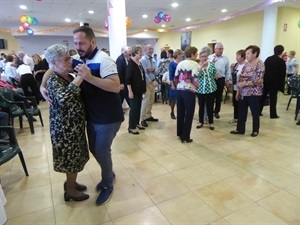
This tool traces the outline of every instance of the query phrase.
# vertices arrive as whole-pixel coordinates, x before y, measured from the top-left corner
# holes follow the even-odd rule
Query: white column
[[[121,49],[123,46],[127,46],[127,41],[126,20],[126,11],[125,0],[107,0],[108,17],[109,29],[109,47],[110,55],[115,61],[117,58],[121,53]]]
[[[261,52],[260,57],[263,61],[268,57],[274,54],[273,50],[275,46],[276,29],[277,19],[277,14],[278,8],[276,4],[273,4],[269,6],[264,10],[264,17],[262,33]]]

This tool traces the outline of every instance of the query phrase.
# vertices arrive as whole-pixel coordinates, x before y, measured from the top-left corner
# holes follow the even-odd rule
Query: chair
[[[40,109],[37,106],[36,100],[35,97],[31,96],[24,96],[19,94],[11,89],[7,88],[0,88],[0,95],[6,99],[7,100],[16,100],[14,99],[22,100],[23,104],[23,107],[21,107],[23,111],[23,115],[25,115],[28,119],[29,124],[31,132],[31,134],[34,134],[34,128],[33,123],[34,119],[33,116],[39,116],[42,126],[44,126],[42,117]],[[22,125],[20,121],[20,126],[22,129]],[[12,126],[13,124],[13,118],[12,120]],[[29,104],[30,102],[30,106]]]
[[[297,99],[295,114],[295,120],[297,119],[299,111],[300,105],[300,77],[299,75],[297,76],[292,76],[288,78],[287,82],[291,89],[291,95],[289,100],[288,103],[286,110],[288,110],[289,107],[292,99],[295,98]]]
[[[24,173],[25,171],[26,176],[29,176],[27,168],[23,154],[18,144],[15,133],[14,128],[11,126],[0,126],[0,131],[1,133],[5,133],[8,135],[9,139],[9,141],[1,141],[0,139],[0,165],[1,165],[7,162],[13,158],[18,154],[23,167]]]

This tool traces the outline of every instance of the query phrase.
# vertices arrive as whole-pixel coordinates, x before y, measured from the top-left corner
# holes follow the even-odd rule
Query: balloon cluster
[[[158,12],[157,16],[154,17],[154,21],[155,23],[159,23],[163,20],[166,22],[170,22],[171,18],[171,16],[167,14],[165,14],[162,12]]]
[[[20,15],[20,20],[23,25],[19,26],[18,31],[22,33],[26,32],[29,35],[33,35],[34,33],[33,29],[29,27],[31,26],[29,25],[37,25],[38,23],[38,19],[32,16],[28,15],[22,15],[21,17]]]
[[[126,28],[129,28],[131,26],[131,22],[132,22],[130,18],[128,17],[126,17]],[[104,28],[107,30],[109,30],[109,27],[108,20],[107,18],[104,22]]]

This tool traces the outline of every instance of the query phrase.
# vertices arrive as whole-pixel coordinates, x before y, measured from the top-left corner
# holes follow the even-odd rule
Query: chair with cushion
[[[23,113],[28,119],[28,120],[30,127],[31,133],[34,134],[34,128],[33,123],[34,119],[33,116],[39,116],[42,126],[44,126],[42,117],[40,109],[37,106],[36,100],[35,97],[31,96],[23,96],[19,94],[11,89],[7,88],[0,88],[0,95],[1,95],[8,100],[16,100],[14,99],[22,100],[24,107],[20,107],[22,108],[24,112]],[[12,126],[13,124],[13,119],[12,121]],[[21,129],[22,128],[21,126],[21,122],[20,125]]]
[[[0,126],[0,132],[5,134],[8,135],[8,141],[6,141],[0,140],[0,165],[1,165],[7,162],[12,159],[18,154],[24,171],[27,177],[28,176],[29,176],[27,168],[23,154],[18,144],[15,133],[14,128],[11,126]]]

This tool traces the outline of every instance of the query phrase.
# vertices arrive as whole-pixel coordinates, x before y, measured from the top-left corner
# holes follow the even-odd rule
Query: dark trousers
[[[37,104],[39,104],[40,97],[40,93],[37,86],[36,82],[32,74],[23,74],[25,75],[21,75],[21,81],[20,79],[21,86],[23,90],[25,96],[31,96],[31,95],[35,97],[36,99]],[[30,94],[29,90],[27,89],[30,87],[32,94]]]
[[[218,78],[218,80],[216,80],[217,89],[215,93],[215,105],[214,110],[215,114],[219,114],[221,108],[222,98],[224,88],[225,84],[225,79],[224,77],[222,78]]]
[[[138,95],[138,96],[135,95],[133,99],[128,99],[130,100],[130,104],[129,121],[129,129],[135,129],[136,127],[137,124],[138,126],[140,119],[141,108],[142,100],[142,95]]]
[[[190,139],[190,135],[192,124],[195,108],[195,93],[187,91],[182,91],[178,90],[177,93],[177,136],[181,138],[182,140],[186,140]]]
[[[260,122],[259,114],[260,100],[261,97],[259,96],[246,96],[239,100],[239,116],[237,126],[237,131],[239,131],[241,133],[245,133],[246,124],[248,111],[248,108],[249,106],[252,114],[252,132],[259,132]]]
[[[277,102],[277,96],[278,90],[270,89],[269,89],[267,85],[265,85],[263,90],[263,94],[260,101],[260,113],[264,112],[263,111],[264,103],[266,99],[268,94],[269,94],[270,100],[270,118],[278,117],[276,108]]]
[[[234,111],[234,119],[238,119],[239,106],[239,102],[237,101],[235,96],[236,96],[237,91],[233,90],[232,103],[233,103]]]
[[[215,92],[207,94],[196,94],[198,99],[199,109],[199,122],[203,124],[204,123],[204,119],[205,105],[206,105],[208,120],[209,120],[209,124],[213,124],[213,110],[214,102]]]

